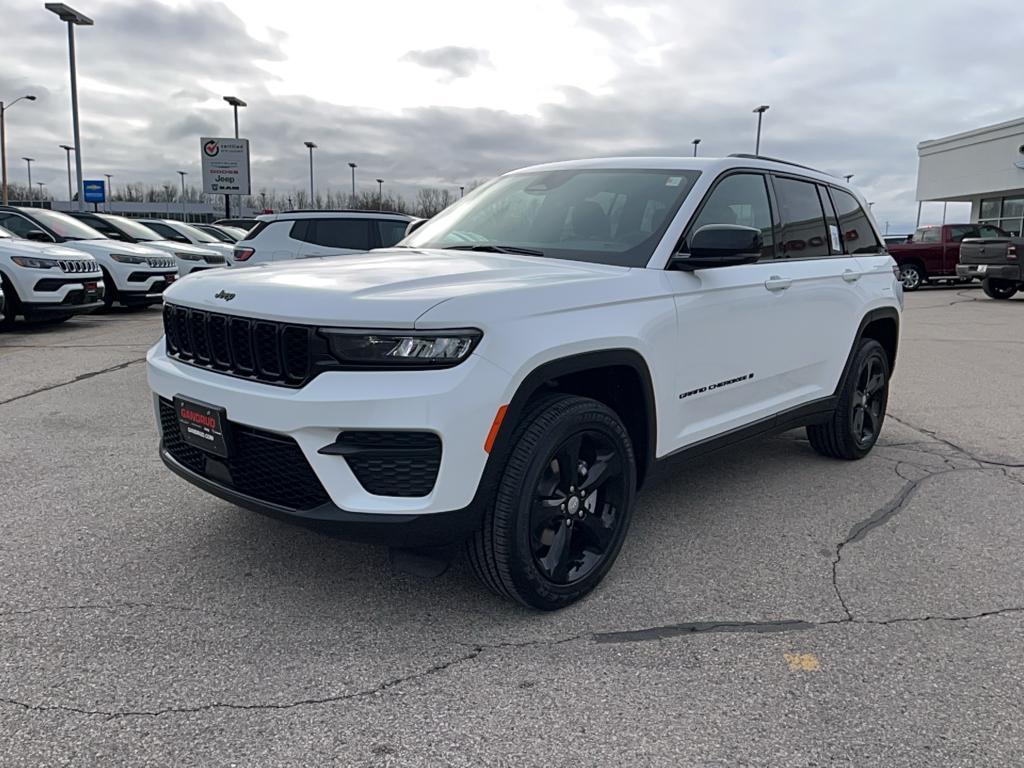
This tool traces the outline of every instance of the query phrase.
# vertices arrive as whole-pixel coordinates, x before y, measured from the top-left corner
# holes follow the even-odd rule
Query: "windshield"
[[[633,267],[645,266],[671,220],[698,177],[699,170],[569,169],[509,174],[499,178],[473,192],[469,197],[434,217],[402,242],[406,247],[520,251],[534,255]]]
[[[219,243],[217,239],[193,226],[182,222],[174,222],[172,226],[198,242],[207,243]]]
[[[36,219],[55,233],[58,237],[76,240],[90,240],[107,239],[103,234],[84,223],[64,213],[43,209],[32,209],[28,215]]]
[[[136,240],[143,241],[159,241],[164,239],[159,234],[144,225],[125,217],[105,214],[98,214],[99,217],[123,233]]]

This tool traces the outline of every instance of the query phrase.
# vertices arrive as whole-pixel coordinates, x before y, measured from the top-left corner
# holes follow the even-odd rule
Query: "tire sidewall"
[[[891,372],[887,355],[881,344],[874,340],[866,340],[861,346],[856,357],[854,365],[851,370],[851,375],[846,383],[842,405],[844,412],[842,416],[845,420],[850,437],[850,446],[857,459],[865,456],[870,452],[879,439],[887,412],[889,388]],[[883,407],[880,412],[880,421],[873,441],[868,446],[862,446],[855,438],[853,431],[853,412],[852,401],[862,369],[867,361],[873,357],[878,359],[882,364],[885,376]]]
[[[532,448],[532,455],[521,477],[503,479],[498,491],[498,503],[513,501],[514,509],[512,522],[511,577],[520,595],[536,595],[538,600],[529,602],[538,608],[553,609],[572,602],[592,590],[604,577],[617,559],[630,524],[636,493],[635,457],[628,433],[615,413],[597,401],[583,401],[560,417],[555,424],[546,429],[542,437]],[[570,585],[561,585],[551,582],[541,573],[533,556],[530,540],[530,514],[535,488],[541,473],[550,461],[554,450],[568,437],[583,431],[596,431],[606,435],[619,450],[623,464],[624,498],[620,512],[621,518],[616,537],[602,563],[583,579]],[[521,449],[519,444],[513,450]]]
[[[903,290],[908,292],[918,290],[924,283],[925,279],[923,270],[918,265],[911,263],[906,263],[899,266],[900,274],[900,281],[903,286]],[[903,277],[903,273],[906,271],[912,271],[916,273],[918,278],[915,284],[911,286],[907,286],[904,282]]]

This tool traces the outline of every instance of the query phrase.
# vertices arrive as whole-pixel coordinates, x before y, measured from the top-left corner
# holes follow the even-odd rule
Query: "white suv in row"
[[[93,311],[102,306],[104,283],[99,265],[92,257],[77,250],[15,238],[10,232],[0,227],[0,307],[0,330],[10,330],[19,314],[29,320],[63,321],[75,314]]]
[[[403,214],[371,211],[336,211],[314,210],[257,216],[257,223],[245,238],[234,245],[234,263],[239,266],[249,266],[262,263],[312,257],[344,255],[393,246],[401,240],[412,217]]]
[[[177,278],[177,266],[174,257],[156,249],[125,242],[114,241],[82,222],[64,213],[41,208],[0,206],[0,226],[22,238],[39,242],[60,244],[72,250],[92,256],[102,269],[104,285],[103,302],[108,307],[117,302],[127,306],[143,306],[160,302],[165,288]]]
[[[890,378],[896,359],[903,296],[893,265],[863,199],[840,179],[802,166],[750,156],[723,158],[622,158],[554,163],[511,172],[484,185],[410,234],[397,248],[343,258],[270,265],[262,269],[206,272],[171,287],[164,306],[165,337],[148,352],[148,374],[161,433],[160,455],[170,469],[208,492],[256,510],[418,549],[462,540],[478,578],[497,593],[544,610],[565,606],[592,590],[612,566],[626,534],[637,490],[656,467],[753,436],[804,426],[814,449],[827,456],[856,460],[870,452],[883,426]]]

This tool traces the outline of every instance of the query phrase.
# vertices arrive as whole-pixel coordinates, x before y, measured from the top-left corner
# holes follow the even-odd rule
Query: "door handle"
[[[792,279],[785,278],[775,275],[766,280],[764,284],[765,288],[770,291],[781,291],[786,289],[792,285]]]
[[[852,283],[858,281],[862,275],[860,273],[849,269],[845,269],[842,275],[843,280],[849,283]]]

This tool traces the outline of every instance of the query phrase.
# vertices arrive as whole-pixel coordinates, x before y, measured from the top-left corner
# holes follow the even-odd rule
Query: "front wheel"
[[[999,300],[1009,299],[1017,293],[1018,289],[1017,284],[1009,281],[987,278],[982,281],[982,287],[985,294],[991,298]]]
[[[540,610],[552,610],[567,606],[592,591],[611,568],[621,548],[631,518],[636,486],[635,460],[629,434],[616,413],[599,401],[568,395],[554,395],[534,404],[512,434],[511,446],[494,501],[487,509],[482,527],[467,543],[468,559],[478,578],[496,593]]]
[[[888,357],[880,343],[872,339],[864,339],[860,343],[849,371],[841,389],[838,404],[827,422],[807,427],[807,435],[812,448],[823,456],[852,460],[862,458],[868,454],[878,439],[886,414],[890,371]]]
[[[4,295],[4,305],[2,310],[0,310],[0,332],[8,331],[12,330],[15,326],[16,317],[22,310],[19,298],[16,293],[12,284],[5,276],[0,276],[0,286]]]
[[[899,279],[903,286],[903,291],[913,291],[918,289],[925,282],[925,276],[923,270],[917,265],[908,263],[900,265],[899,270]]]

